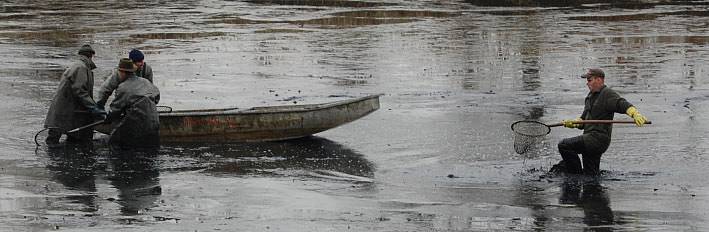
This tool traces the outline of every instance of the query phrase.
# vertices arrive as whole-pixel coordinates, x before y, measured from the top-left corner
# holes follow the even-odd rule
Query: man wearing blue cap
[[[152,68],[144,62],[144,55],[140,50],[136,49],[132,49],[129,53],[129,59],[131,59],[136,67],[137,67],[135,74],[136,76],[145,78],[146,79],[152,83],[153,83],[153,75]]]
[[[144,54],[140,50],[136,49],[132,49],[129,53],[129,58],[137,68],[135,71],[135,76],[140,77],[147,79],[151,83],[153,83],[153,73],[152,69],[148,64],[144,62]],[[120,84],[118,71],[114,71],[103,83],[99,90],[98,95],[98,99],[97,104],[103,109],[108,99],[113,92]]]

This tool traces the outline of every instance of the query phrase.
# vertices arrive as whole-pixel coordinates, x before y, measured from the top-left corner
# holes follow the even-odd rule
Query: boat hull
[[[160,140],[167,142],[252,142],[275,141],[299,138],[325,131],[358,119],[379,109],[379,95],[372,95],[366,97],[320,104],[284,106],[256,107],[244,110],[234,109],[191,110],[166,112],[160,113]]]

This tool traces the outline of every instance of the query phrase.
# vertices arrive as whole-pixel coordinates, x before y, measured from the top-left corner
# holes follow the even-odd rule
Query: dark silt
[[[52,1],[10,1],[0,5],[0,147],[0,231],[440,231],[596,231],[629,230],[708,231],[709,158],[709,1],[539,1],[169,1]],[[266,143],[165,143],[157,152],[111,152],[100,139],[91,150],[73,147],[56,149],[36,148],[33,137],[40,129],[63,70],[75,58],[78,47],[87,42],[97,51],[95,75],[97,87],[131,48],[141,49],[155,74],[154,79],[162,94],[160,104],[177,110],[319,103],[381,93],[381,109],[361,119],[301,140]],[[527,119],[553,123],[579,116],[588,90],[580,77],[588,67],[603,67],[607,82],[654,123],[646,126],[615,125],[612,144],[601,160],[601,177],[547,177],[546,170],[561,159],[555,146],[561,139],[579,134],[579,130],[556,127],[524,156],[515,154],[510,123]],[[615,119],[630,119],[618,113]]]

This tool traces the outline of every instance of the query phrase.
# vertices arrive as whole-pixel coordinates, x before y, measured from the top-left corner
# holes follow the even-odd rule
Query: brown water
[[[709,231],[707,170],[709,145],[709,2],[670,2],[630,1],[616,5],[583,1],[560,4],[550,1],[516,1],[517,5],[505,6],[498,1],[311,1],[151,1],[129,2],[37,1],[3,1],[0,10],[0,126],[0,231],[217,231],[339,231],[622,230]],[[300,140],[276,143],[240,144],[164,144],[156,155],[114,154],[98,141],[95,151],[35,149],[33,134],[39,131],[59,77],[82,43],[90,43],[97,52],[97,84],[131,48],[143,49],[163,95],[161,104],[177,109],[216,108],[319,103],[383,92],[381,110],[355,122]],[[560,159],[555,143],[580,131],[557,128],[524,157],[513,153],[511,123],[525,118],[553,122],[578,117],[587,91],[584,80],[576,78],[589,67],[604,67],[607,83],[639,108],[654,124],[641,128],[625,125],[615,126],[612,144],[602,161],[603,176],[597,180],[542,176],[546,169]]]

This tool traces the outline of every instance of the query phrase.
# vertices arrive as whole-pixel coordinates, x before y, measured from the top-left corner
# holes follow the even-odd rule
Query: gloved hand
[[[88,109],[89,111],[96,120],[103,120],[105,119],[107,115],[106,111],[97,107],[93,107]]]
[[[577,123],[583,119],[579,118],[575,118],[577,119],[569,120],[562,120],[561,124],[562,123],[564,127],[571,128],[581,128],[583,124]]]
[[[120,118],[121,117],[121,113],[119,112],[111,111],[105,119],[104,121],[107,123],[109,123]]]
[[[638,110],[637,110],[633,105],[626,110],[626,114],[633,118],[634,121],[637,126],[643,126],[648,120],[647,118],[640,114]]]
[[[105,107],[106,101],[104,101],[100,100],[96,102],[97,106],[97,108],[98,108],[105,111]]]

